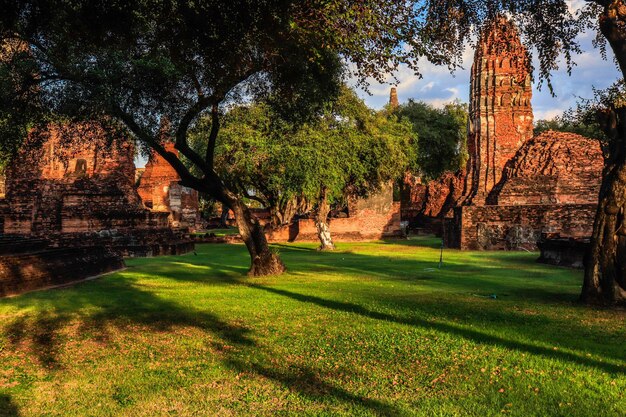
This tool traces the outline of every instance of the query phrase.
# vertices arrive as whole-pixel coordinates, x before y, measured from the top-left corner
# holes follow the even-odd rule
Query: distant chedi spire
[[[399,102],[397,94],[397,89],[396,87],[392,87],[390,92],[389,105],[392,109],[395,109],[399,107]]]

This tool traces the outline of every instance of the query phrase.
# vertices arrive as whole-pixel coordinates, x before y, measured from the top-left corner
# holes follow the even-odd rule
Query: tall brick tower
[[[399,102],[397,93],[397,89],[396,87],[392,87],[390,91],[390,93],[389,106],[393,109],[395,109],[399,107]]]
[[[488,194],[500,180],[506,162],[513,157],[522,144],[533,136],[533,114],[531,104],[532,90],[529,59],[526,48],[522,45],[516,26],[504,17],[500,16],[487,24],[481,33],[475,55],[471,73],[468,146],[469,155],[468,168],[463,205],[484,205]]]

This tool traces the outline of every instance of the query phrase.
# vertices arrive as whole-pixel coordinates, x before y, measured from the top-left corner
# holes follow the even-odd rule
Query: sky
[[[607,48],[608,60],[603,60],[599,51],[592,46],[592,41],[595,35],[592,31],[580,34],[578,40],[584,53],[574,56],[576,65],[568,76],[565,65],[559,65],[560,69],[552,74],[552,82],[555,92],[554,98],[545,84],[539,91],[537,76],[533,84],[533,98],[532,102],[535,120],[554,118],[575,105],[578,97],[593,98],[593,87],[600,89],[608,87],[620,78],[620,74],[613,60],[612,52]],[[470,71],[473,60],[473,50],[469,46],[464,53],[463,62],[464,69],[458,69],[452,75],[446,67],[438,67],[427,62],[419,69],[423,75],[421,79],[415,76],[412,71],[405,67],[401,67],[396,75],[399,81],[397,86],[400,103],[406,102],[410,98],[428,103],[438,107],[458,99],[465,103],[469,102]],[[389,101],[390,84],[380,84],[373,82],[369,89],[371,94],[357,90],[360,97],[364,99],[367,105],[376,109],[382,108]],[[574,9],[581,7],[584,2],[580,0],[571,0],[570,7]],[[538,68],[536,61],[534,66]]]

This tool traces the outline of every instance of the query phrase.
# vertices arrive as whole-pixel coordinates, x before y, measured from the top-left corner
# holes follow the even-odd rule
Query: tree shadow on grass
[[[417,311],[424,318],[432,317],[471,326],[478,326],[499,332],[517,335],[540,345],[559,346],[564,349],[572,349],[570,333],[580,334],[581,342],[572,348],[584,355],[589,352],[623,361],[613,343],[602,342],[619,336],[619,329],[588,326],[566,317],[560,318],[542,314],[540,310],[553,306],[567,309],[568,314],[584,314],[588,308],[575,306],[577,294],[572,291],[570,272],[535,264],[526,253],[507,253],[467,252],[459,253],[460,260],[449,261],[439,270],[436,262],[407,256],[395,257],[384,251],[380,255],[342,251],[321,253],[287,245],[280,246],[291,275],[306,277],[322,273],[346,274],[349,282],[362,277],[382,281],[403,282],[408,292],[378,293],[374,296],[367,292],[368,284],[364,282],[366,290],[360,297],[384,311],[391,307],[402,317],[413,317]],[[181,266],[195,264],[193,268],[174,272],[166,266],[151,266],[150,271],[162,277],[206,285],[224,284],[229,285],[266,284],[268,289],[274,284],[280,282],[280,278],[268,278],[261,282],[244,277],[244,267],[228,264],[228,259],[245,259],[245,248],[226,246],[217,249],[221,256],[194,257],[175,261]],[[411,289],[413,284],[434,289],[429,297],[417,297]],[[420,250],[419,241],[410,244]],[[352,292],[359,290],[351,287],[343,289]],[[553,330],[567,328],[565,333]],[[211,271],[219,271],[217,278]]]
[[[17,407],[13,402],[10,396],[4,394],[0,394],[0,417],[19,417],[20,415],[19,411]]]
[[[56,369],[60,367],[57,359],[59,352],[59,344],[56,339],[57,332],[63,325],[68,318],[65,316],[58,316],[39,313],[34,320],[30,320],[24,316],[18,318],[11,323],[5,328],[5,332],[10,343],[14,346],[21,344],[26,339],[30,340],[34,351],[41,366],[50,369]]]
[[[427,247],[433,249],[440,249],[441,245],[442,239],[435,236],[422,236],[418,237],[400,238],[386,238],[379,241],[384,244],[393,245],[408,246],[418,248],[422,248]]]
[[[272,243],[271,246],[277,248],[286,249],[290,251],[314,252],[320,252],[319,250],[315,248],[311,248],[307,247],[290,245],[278,243]]]
[[[418,318],[404,318],[389,314],[370,310],[354,303],[330,300],[315,296],[300,294],[280,289],[254,284],[249,284],[250,287],[303,302],[310,303],[326,308],[338,311],[360,315],[367,318],[434,330],[462,337],[477,343],[494,345],[538,355],[548,358],[555,358],[586,366],[594,367],[615,374],[626,374],[626,370],[624,366],[599,361],[573,353],[555,350],[533,344],[515,341],[450,324],[438,322],[433,322]]]
[[[533,262],[525,264],[529,255],[489,262],[489,258],[473,261],[444,261],[443,267],[439,269],[438,254],[433,254],[432,259],[415,259],[404,257],[394,257],[387,253],[378,255],[340,251],[331,253],[308,254],[286,247],[282,251],[291,274],[314,274],[321,270],[325,272],[358,274],[384,280],[399,281],[420,281],[436,279],[438,285],[462,292],[475,292],[480,290],[517,295],[521,298],[541,303],[553,303],[557,301],[570,304],[577,300],[578,294],[571,294],[545,289],[545,283],[555,286],[553,282],[540,280],[548,277],[552,272],[563,273],[563,271],[547,269]],[[524,279],[524,286],[516,286],[510,284]],[[510,270],[516,270],[516,274],[511,274]],[[472,256],[465,252],[463,256]],[[520,272],[520,267],[525,270]]]
[[[30,344],[38,363],[49,371],[64,371],[62,356],[65,343],[63,329],[70,323],[76,321],[76,311],[85,308],[94,313],[81,314],[78,333],[85,337],[104,342],[108,340],[111,326],[122,330],[137,331],[135,325],[146,325],[150,331],[169,331],[174,326],[192,326],[214,334],[226,344],[252,349],[258,348],[251,338],[248,329],[228,323],[210,313],[199,311],[164,300],[133,285],[134,280],[127,277],[121,279],[110,278],[58,291],[52,290],[12,299],[13,304],[23,308],[38,302],[50,307],[33,317],[21,316],[5,327],[4,332],[9,343],[15,348],[24,343]],[[278,382],[312,400],[323,402],[327,396],[349,404],[358,404],[377,415],[394,416],[400,414],[392,406],[380,401],[361,397],[325,381],[306,366],[290,372],[272,368],[259,363],[248,364],[241,361],[234,355],[225,354],[224,363],[242,372],[252,372]],[[12,408],[10,398],[0,396],[0,416],[18,416],[16,408]],[[210,343],[220,351],[221,341]]]
[[[4,327],[4,334],[9,343],[15,348],[23,344],[30,345],[38,362],[42,367],[53,370],[63,367],[59,357],[65,342],[62,331],[70,322],[78,321],[80,334],[88,334],[96,340],[101,341],[109,340],[109,327],[124,329],[136,325],[146,326],[151,331],[167,331],[177,326],[187,326],[197,328],[210,333],[223,340],[228,344],[242,346],[254,346],[254,342],[250,337],[250,329],[227,322],[212,313],[199,310],[160,298],[151,292],[142,290],[133,285],[135,280],[126,277],[122,279],[110,278],[78,285],[74,288],[33,293],[10,300],[16,307],[25,309],[34,303],[38,304],[42,311],[35,316],[22,315],[18,317]]]
[[[400,409],[382,401],[361,396],[351,393],[343,388],[325,381],[319,376],[310,367],[300,367],[292,373],[289,373],[279,369],[266,367],[257,363],[247,363],[243,361],[235,359],[228,359],[226,364],[240,372],[251,372],[277,382],[290,389],[296,390],[300,394],[309,399],[314,401],[325,402],[332,398],[348,404],[365,408],[371,411],[376,415],[381,416],[401,416],[405,414]]]

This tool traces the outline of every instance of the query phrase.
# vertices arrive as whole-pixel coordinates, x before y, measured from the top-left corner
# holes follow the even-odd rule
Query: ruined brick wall
[[[123,259],[117,254],[104,247],[92,247],[90,248],[71,248],[40,250],[33,253],[8,254],[0,255],[0,297],[19,294],[28,291],[64,284],[124,268],[125,266]]]
[[[402,221],[408,221],[412,227],[421,227],[426,218],[438,218],[451,217],[453,213],[452,209],[455,207],[462,196],[464,188],[465,174],[462,170],[456,173],[445,172],[440,178],[430,181],[426,184],[422,184],[419,178],[409,174],[405,176],[403,184],[402,201]]]
[[[138,179],[139,183],[137,190],[145,206],[155,211],[165,212],[169,213],[170,222],[174,227],[182,226],[194,228],[199,221],[199,204],[197,191],[179,184],[180,178],[176,171],[166,160],[156,153],[152,153],[145,168]],[[165,147],[169,152],[178,153],[173,143],[166,143]]]
[[[4,234],[45,238],[52,246],[61,248],[74,247],[101,246],[114,249],[116,253],[127,255],[140,253],[147,255],[187,251],[194,246],[189,238],[169,229],[168,213],[155,212],[145,208],[134,186],[135,181],[134,150],[125,140],[114,141],[109,145],[110,140],[95,123],[83,125],[50,126],[46,132],[32,132],[25,146],[7,168],[7,190],[4,202]]]
[[[376,193],[365,199],[359,199],[349,204],[348,217],[342,218],[330,218],[329,223],[332,239],[337,242],[347,241],[375,240],[390,237],[396,237],[401,236],[400,217],[400,202],[393,202],[393,186],[384,186],[380,192]],[[316,225],[313,219],[301,219],[293,221],[291,225],[269,232],[268,239],[275,242],[298,241],[318,242]]]
[[[590,236],[593,229],[593,222],[597,204],[558,204],[548,205],[543,205],[483,206],[460,206],[455,209],[455,215],[444,237],[446,246],[467,250],[524,249],[535,250],[542,233],[557,233],[563,236],[578,238]]]
[[[469,160],[464,204],[480,205],[484,203],[491,190],[500,180],[504,166],[515,154],[523,142],[533,136],[533,114],[531,105],[532,91],[529,60],[527,52],[520,40],[517,29],[512,22],[503,17],[499,17],[485,27],[481,33],[471,72],[468,144]]]
[[[343,218],[333,218],[329,220],[329,224],[332,237],[334,242],[364,241],[401,236],[400,221],[400,202],[394,202],[387,213],[383,214],[365,209],[358,216]],[[317,230],[314,219],[302,219],[293,221],[290,225],[268,233],[268,240],[272,242],[318,242]]]
[[[145,211],[134,188],[134,150],[125,142],[114,143],[109,146],[108,141],[99,127],[92,125],[51,126],[47,132],[32,133],[25,147],[7,169],[6,188],[6,200],[9,208],[5,220],[5,233],[41,236],[52,234],[99,230],[107,228],[133,227],[135,220],[145,217]]]
[[[547,131],[528,141],[519,149],[515,157],[507,164],[500,184],[494,189],[489,197],[490,204],[503,205],[538,204],[597,204],[603,168],[603,155],[598,141],[571,133]]]

